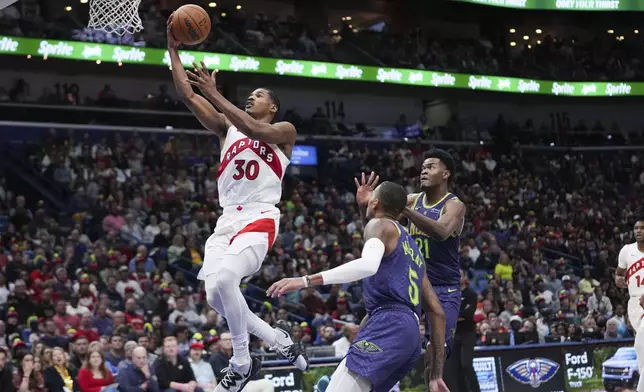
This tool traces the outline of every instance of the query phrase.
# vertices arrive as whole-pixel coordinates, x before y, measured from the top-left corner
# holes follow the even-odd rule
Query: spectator
[[[114,382],[114,378],[108,369],[105,362],[105,358],[102,351],[94,349],[95,350],[90,351],[88,357],[83,366],[78,373],[78,383],[80,392],[116,392],[116,387],[110,387]]]
[[[499,259],[499,263],[496,266],[494,270],[495,279],[500,282],[509,281],[513,279],[513,267],[510,263],[510,258],[506,253],[502,253]]]
[[[56,306],[56,315],[52,318],[55,324],[59,335],[67,335],[67,331],[70,329],[77,329],[80,324],[80,319],[77,315],[67,314],[67,305],[66,301],[61,299],[57,301]]]
[[[156,271],[156,266],[153,260],[149,256],[148,258],[148,253],[147,248],[143,245],[137,246],[137,253],[135,257],[129,262],[129,272],[135,272],[135,267],[137,263],[143,263],[145,271],[145,273],[152,273]]]
[[[344,358],[348,352],[350,347],[353,343],[356,336],[360,329],[358,325],[350,323],[343,326],[342,331],[343,336],[332,344],[335,349],[335,356],[339,358]]]
[[[7,351],[2,347],[0,347],[0,392],[14,392],[18,389],[14,385],[14,373],[11,365],[7,357]]]
[[[179,347],[177,343],[177,339],[173,336],[169,336],[164,339],[163,346],[163,355],[159,357],[155,363],[155,372],[157,375],[160,388],[164,390],[170,388],[176,390],[182,390],[189,388],[194,391],[203,392],[203,390],[198,386],[191,366],[187,359],[178,355]]]
[[[583,271],[583,278],[578,282],[578,286],[581,293],[587,296],[592,295],[596,287],[600,286],[599,282],[591,277],[590,267],[585,267]]]
[[[82,314],[80,323],[80,327],[78,328],[78,332],[83,334],[87,339],[89,343],[97,341],[101,338],[97,329],[93,327],[94,318],[91,312],[87,312]]]
[[[16,357],[16,361],[19,365],[16,372],[14,374],[13,381],[13,385],[17,390],[19,392],[46,392],[44,376],[40,370],[35,368],[35,363],[34,356],[30,353],[26,353]]]
[[[137,342],[140,347],[144,347],[148,352],[147,357],[147,363],[149,364],[153,364],[156,360],[159,357],[153,352],[155,347],[151,344],[151,340],[149,336],[145,334],[140,334],[138,337]]]
[[[198,328],[202,323],[202,318],[195,312],[187,308],[187,302],[185,297],[179,297],[176,301],[176,308],[170,315],[168,319],[171,324],[176,324],[176,319],[179,317],[183,317],[187,326],[194,330]]]
[[[118,367],[121,362],[125,360],[124,346],[124,342],[122,336],[115,334],[110,337],[109,344],[109,350],[105,354],[105,359],[114,366]]]
[[[602,288],[597,286],[594,290],[594,295],[589,298],[587,304],[589,313],[593,313],[596,312],[601,315],[607,318],[611,316],[613,312],[613,308],[611,303],[609,299],[603,295]]]
[[[117,373],[132,363],[132,359],[133,351],[138,345],[138,343],[134,341],[127,341],[124,345],[124,353],[125,359],[119,363],[117,369]]]
[[[116,380],[119,385],[119,390],[123,392],[161,392],[154,367],[147,361],[148,357],[146,348],[140,346],[133,349],[132,354],[132,359],[131,363],[119,372]]]
[[[227,332],[221,334],[221,336],[217,352],[211,355],[209,362],[213,370],[217,380],[221,380],[224,375],[223,369],[229,365],[230,358],[232,358],[232,335]]]
[[[63,348],[58,347],[54,347],[52,354],[52,363],[44,372],[44,376],[46,389],[50,392],[55,392],[78,391],[74,381],[77,375],[76,370],[68,366]]]
[[[71,339],[71,349],[72,353],[70,358],[69,363],[75,370],[81,369],[83,365],[87,360],[88,354],[88,346],[89,342],[87,337],[81,332],[76,332]]]
[[[214,390],[217,384],[214,372],[212,366],[207,362],[203,360],[204,345],[199,342],[193,342],[190,347],[189,361],[196,379],[198,387],[199,387],[206,391]]]

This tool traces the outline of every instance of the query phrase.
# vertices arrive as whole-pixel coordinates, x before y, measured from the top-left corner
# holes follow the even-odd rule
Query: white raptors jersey
[[[629,294],[631,297],[635,296],[639,297],[644,295],[644,253],[638,249],[637,243],[633,243],[624,246],[621,250],[618,257],[618,267],[626,269],[626,282],[628,286]]]
[[[222,150],[218,172],[218,186],[220,206],[225,207],[258,203],[275,205],[280,202],[282,190],[281,182],[287,167],[290,162],[277,145],[253,140],[237,130],[236,126],[232,126],[228,129]]]

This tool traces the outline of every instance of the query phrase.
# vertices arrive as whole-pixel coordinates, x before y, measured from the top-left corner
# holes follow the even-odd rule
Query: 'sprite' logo
[[[506,368],[506,372],[515,380],[520,383],[531,386],[533,388],[537,388],[542,384],[547,382],[554,377],[560,366],[559,364],[544,358],[530,358],[517,361]]]

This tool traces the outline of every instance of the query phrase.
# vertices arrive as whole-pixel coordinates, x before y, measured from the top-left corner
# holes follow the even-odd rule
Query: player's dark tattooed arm
[[[170,17],[167,28],[168,44],[168,50],[175,89],[178,97],[188,108],[205,128],[215,133],[220,139],[224,138],[228,127],[225,116],[217,111],[213,105],[208,102],[205,98],[195,93],[188,80],[186,72],[183,66],[177,50],[178,43],[173,37],[171,31],[171,23],[172,17]]]
[[[423,215],[408,207],[404,210],[403,215],[413,222],[421,231],[437,240],[442,241],[446,239],[456,231],[462,224],[463,219],[465,215],[466,209],[465,205],[459,200],[450,200],[445,204],[443,214],[438,220],[434,220]]]
[[[292,145],[295,143],[297,134],[295,127],[290,122],[281,122],[273,124],[258,121],[226,99],[216,88],[216,72],[209,75],[209,71],[202,60],[200,68],[194,63],[195,72],[186,72],[188,79],[188,83],[199,88],[207,99],[214,104],[238,130],[250,138],[272,144],[277,144],[281,145],[288,144]]]
[[[422,302],[423,310],[429,319],[431,331],[431,341],[429,358],[425,358],[430,360],[426,362],[426,374],[428,381],[442,378],[445,358],[445,340],[446,318],[443,308],[426,274],[425,273],[422,286]]]

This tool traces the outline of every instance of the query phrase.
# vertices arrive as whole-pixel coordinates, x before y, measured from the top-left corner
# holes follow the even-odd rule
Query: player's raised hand
[[[214,93],[217,91],[216,80],[216,69],[211,74],[203,61],[201,61],[201,67],[197,66],[197,64],[193,63],[194,69],[194,73],[186,69],[186,73],[189,79],[188,83],[199,88],[205,94],[209,93]]]
[[[448,388],[442,378],[438,378],[440,379],[435,379],[430,381],[429,390],[429,392],[450,392]]]
[[[373,192],[378,184],[379,180],[379,176],[372,171],[367,180],[364,171],[361,175],[361,181],[354,177],[354,181],[357,187],[356,200],[359,205],[367,205],[372,196]]]
[[[171,49],[177,49],[180,43],[179,41],[175,39],[174,35],[172,33],[172,26],[173,14],[171,14],[167,21],[167,34],[168,48]]]
[[[300,290],[306,287],[304,279],[300,278],[285,278],[271,285],[267,291],[267,296],[274,298],[284,295],[288,293]]]

